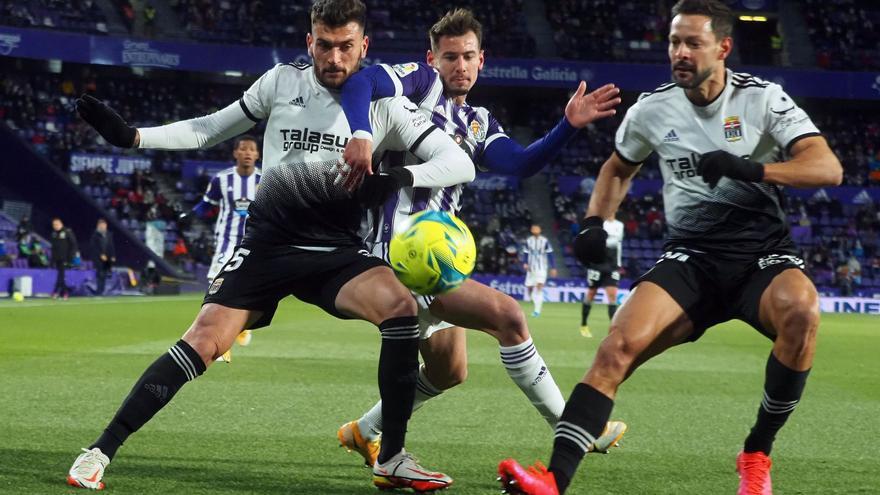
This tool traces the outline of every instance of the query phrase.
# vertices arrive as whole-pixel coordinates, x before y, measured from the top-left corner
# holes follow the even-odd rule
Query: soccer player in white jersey
[[[214,230],[215,251],[207,276],[210,283],[233,254],[235,249],[243,239],[249,204],[255,199],[262,172],[256,165],[259,155],[258,141],[255,137],[247,134],[236,138],[233,147],[233,155],[235,166],[218,172],[210,181],[202,200],[194,206],[193,211],[196,215],[204,217],[212,208],[219,207]],[[239,334],[235,341],[240,345],[248,346],[252,338],[252,332],[246,329]],[[231,362],[231,348],[218,359],[227,362]]]
[[[499,473],[506,486],[517,485],[513,492],[540,495],[564,493],[591,442],[604,428],[620,384],[647,360],[673,346],[698,339],[710,326],[736,318],[747,322],[774,343],[765,368],[765,381],[755,422],[735,463],[741,480],[737,495],[772,494],[769,456],[775,436],[799,402],[812,363],[819,320],[818,297],[790,237],[779,186],[820,187],[838,185],[842,179],[842,166],[806,113],[776,84],[726,69],[725,62],[732,49],[733,14],[721,0],[680,0],[673,8],[668,50],[674,82],[642,96],[629,110],[617,132],[614,152],[601,168],[575,250],[580,260],[594,263],[604,256],[607,236],[601,222],[613,216],[624,197],[633,176],[650,153],[657,152],[664,180],[663,192],[668,231],[665,255],[635,283],[634,291],[618,311],[589,371],[570,397],[556,431],[549,471],[541,466],[530,472],[511,459],[500,462]]]
[[[416,302],[383,260],[368,253],[358,232],[364,209],[382,203],[402,186],[440,187],[472,181],[475,167],[462,149],[418,113],[417,108],[404,98],[382,99],[371,106],[370,115],[377,151],[410,150],[422,159],[423,164],[371,176],[352,193],[334,183],[333,172],[350,135],[349,125],[340,108],[338,89],[359,66],[367,52],[368,40],[364,33],[366,10],[361,0],[318,0],[311,8],[311,29],[306,42],[315,64],[279,64],[262,75],[237,102],[211,115],[154,128],[131,128],[115,111],[93,98],[85,97],[78,102],[78,113],[112,144],[127,147],[182,149],[209,146],[240,134],[265,118],[263,176],[256,197],[250,206],[245,238],[209,288],[200,312],[184,337],[145,371],[99,439],[77,458],[68,475],[70,485],[101,489],[104,469],[123,442],[167,404],[185,383],[201,375],[217,356],[225,352],[243,329],[269,325],[280,300],[291,294],[339,318],[356,318],[376,324],[382,334],[378,376],[386,436],[373,468],[373,483],[381,488],[412,488],[419,492],[446,488],[453,481],[447,476],[424,469],[403,449],[407,422],[412,411],[418,368],[419,331]]]
[[[525,148],[510,139],[487,109],[468,105],[465,98],[476,81],[484,59],[480,46],[482,28],[469,10],[458,9],[442,17],[429,31],[432,49],[427,54],[428,63],[413,63],[394,66],[380,65],[364,69],[350,79],[343,89],[342,102],[354,134],[369,137],[369,124],[364,117],[371,98],[402,94],[417,102],[425,117],[446,131],[471,155],[479,168],[502,173],[530,176],[542,168],[578,130],[591,122],[614,114],[618,91],[610,84],[588,95],[583,82],[566,107],[564,116],[552,131]],[[550,425],[555,425],[562,411],[564,400],[547,367],[533,343],[521,308],[513,298],[468,279],[459,289],[436,298],[418,297],[422,338],[419,350],[425,363],[420,369],[415,408],[463,381],[467,375],[467,354],[465,328],[481,330],[498,339],[501,362],[511,378]],[[384,257],[396,224],[407,219],[409,215],[427,209],[458,212],[462,185],[446,188],[406,188],[387,202],[374,218],[373,241],[374,253]],[[336,433],[345,448],[358,451],[370,465],[380,444],[382,401],[356,420],[345,424]],[[607,431],[596,444],[596,449],[604,451],[625,433],[626,424],[611,421]],[[391,153],[381,162],[382,170],[393,170],[407,163],[417,163],[419,158]],[[362,153],[352,152],[352,142],[369,150],[369,139],[353,139],[345,153],[349,164],[363,162]]]
[[[587,264],[587,291],[582,306],[582,311],[580,333],[583,337],[591,338],[592,334],[588,325],[588,320],[591,309],[592,303],[600,287],[604,287],[606,299],[609,321],[612,320],[618,306],[617,302],[618,286],[620,278],[620,271],[622,256],[622,242],[624,235],[624,224],[616,218],[610,218],[603,221],[603,228],[607,233],[605,260],[601,262]]]
[[[531,235],[526,240],[524,253],[525,258],[523,267],[526,271],[525,283],[526,293],[530,296],[534,306],[532,316],[537,318],[541,314],[544,296],[543,291],[549,273],[550,277],[556,277],[555,261],[552,246],[548,238],[541,234],[541,228],[538,224],[530,226]]]

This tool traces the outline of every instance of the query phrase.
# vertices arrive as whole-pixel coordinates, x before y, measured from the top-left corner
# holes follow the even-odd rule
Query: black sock
[[[200,355],[181,339],[146,369],[122,404],[113,418],[100,437],[89,448],[99,447],[103,453],[112,459],[118,449],[130,435],[140,428],[165,406],[184,384],[202,374],[206,367]]]
[[[382,421],[383,427],[381,448],[378,458],[380,464],[385,462],[399,452],[404,447],[407,424],[411,414],[414,401],[419,368],[418,356],[419,334],[419,325],[417,316],[392,318],[383,322],[379,325],[382,336],[378,375],[380,395],[382,402]]]
[[[583,303],[582,306],[582,321],[581,325],[583,326],[587,325],[587,323],[589,315],[591,308],[591,304],[589,303]]]
[[[582,459],[595,439],[602,435],[614,404],[612,400],[591,386],[583,383],[578,383],[567,402],[560,420],[555,429],[554,446],[548,470],[554,473],[559,493],[563,494],[569,485]]]
[[[618,308],[618,304],[611,304],[609,303],[607,307],[608,313],[609,321],[612,319]]]
[[[785,366],[771,353],[767,363],[765,381],[764,398],[758,411],[757,420],[746,440],[744,446],[744,452],[762,452],[769,455],[771,451],[775,435],[784,424],[797,405],[803,392],[809,371],[795,371]]]

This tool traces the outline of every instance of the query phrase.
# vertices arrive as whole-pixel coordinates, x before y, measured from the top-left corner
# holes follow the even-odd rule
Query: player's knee
[[[632,342],[624,336],[620,329],[616,329],[612,326],[607,337],[603,341],[596,355],[593,367],[601,369],[610,376],[618,378],[622,381],[627,372],[638,357],[638,352]]]
[[[382,319],[417,315],[418,307],[416,301],[408,291],[402,290],[392,292],[384,305]]]
[[[777,291],[773,296],[773,310],[776,314],[774,319],[778,322],[779,332],[781,333],[807,336],[815,331],[818,325],[820,315],[819,311],[818,296],[813,288],[805,288]]]
[[[505,336],[505,340],[517,343],[523,342],[529,338],[529,332],[525,317],[519,304],[512,298],[503,294],[493,306],[493,317],[498,331]]]
[[[448,368],[440,377],[431,378],[432,385],[441,390],[447,390],[463,383],[464,383],[468,376],[467,363],[455,363]]]
[[[216,332],[212,326],[201,320],[201,315],[184,335],[182,339],[190,345],[199,355],[206,364],[209,364],[226,350],[220,350],[221,343]]]

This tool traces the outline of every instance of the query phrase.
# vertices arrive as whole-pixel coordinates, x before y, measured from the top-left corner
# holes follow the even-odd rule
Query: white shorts
[[[212,259],[211,265],[208,272],[207,277],[209,281],[212,281],[220,271],[225,264],[233,254],[235,250],[235,246],[230,243],[230,247],[225,251],[220,251],[216,252]]]
[[[417,294],[413,292],[413,296],[416,300],[418,305],[418,313],[420,332],[420,339],[425,340],[438,331],[453,327],[456,325],[443,321],[430,313],[430,304],[434,301],[434,296],[426,296]],[[388,262],[388,243],[375,243],[371,250],[373,255],[381,258]]]
[[[525,284],[526,287],[532,287],[538,284],[545,284],[547,279],[547,270],[529,270],[526,275]]]

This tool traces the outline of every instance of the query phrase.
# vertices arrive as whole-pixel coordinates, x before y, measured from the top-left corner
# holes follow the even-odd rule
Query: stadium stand
[[[486,2],[431,2],[378,0],[369,4],[369,31],[376,47],[386,51],[399,51],[416,53],[421,57],[427,47],[427,31],[440,15],[454,7],[472,7],[485,25],[485,47],[492,55],[527,57],[535,54],[535,41],[526,33],[525,19],[522,13],[522,0],[494,0]],[[175,11],[179,14],[190,36],[198,41],[290,47],[304,47],[306,34],[309,30],[308,6],[304,3],[273,0],[251,0],[243,2],[231,2],[224,0],[178,0],[173,2]]]
[[[562,57],[568,59],[606,61],[650,62],[666,63],[666,34],[668,27],[668,9],[660,2],[642,2],[606,0],[545,0],[547,18],[555,30],[554,39],[558,53]]]
[[[836,70],[880,70],[880,48],[876,40],[876,32],[880,24],[880,3],[873,0],[804,0],[802,10],[808,23],[809,35],[814,45],[816,56],[816,63],[819,67]]]
[[[0,2],[0,25],[84,32],[94,34],[104,34],[108,32],[106,16],[94,0],[17,0]]]

